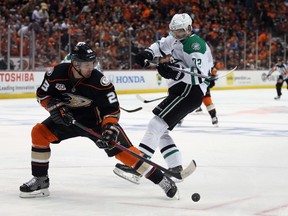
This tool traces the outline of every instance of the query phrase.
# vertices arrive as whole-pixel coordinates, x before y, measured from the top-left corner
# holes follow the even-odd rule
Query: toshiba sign
[[[35,94],[36,90],[41,83],[43,79],[44,73],[43,71],[1,71],[0,74],[0,95],[19,94]]]
[[[34,74],[31,72],[0,72],[0,82],[30,82],[28,81],[34,82]]]

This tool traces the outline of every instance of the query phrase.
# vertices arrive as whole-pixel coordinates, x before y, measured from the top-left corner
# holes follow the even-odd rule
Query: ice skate
[[[276,96],[278,97],[274,97],[274,100],[280,100],[281,96]]]
[[[114,168],[113,172],[120,177],[131,182],[135,184],[140,184],[140,182],[142,175],[137,172],[136,171],[136,170],[131,167],[128,166],[123,164],[117,163]]]
[[[181,165],[171,168],[168,169],[168,170],[173,172],[176,173],[181,173],[179,172],[183,171],[183,167]],[[184,180],[182,179],[178,179],[169,175],[168,173],[165,174],[173,180],[173,181],[179,183],[177,182],[181,182]]]
[[[218,127],[218,118],[217,117],[213,117],[212,120],[212,125],[214,125],[214,126]]]
[[[44,176],[42,177],[34,177],[29,181],[20,186],[20,191],[21,191],[19,196],[22,198],[29,198],[42,197],[49,196],[50,194],[49,189],[48,191],[49,185],[49,180],[48,176]]]
[[[168,176],[164,175],[162,180],[159,182],[159,186],[163,189],[167,197],[172,198],[174,198],[179,199],[180,197],[179,198],[179,193],[176,185],[174,181],[171,180]]]

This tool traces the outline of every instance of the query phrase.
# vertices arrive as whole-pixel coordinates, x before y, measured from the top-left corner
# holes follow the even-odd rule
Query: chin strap
[[[80,70],[80,63],[79,62],[77,62],[77,68],[72,64],[72,66],[82,78],[85,78],[81,72],[81,70]],[[77,69],[78,68],[78,69]]]

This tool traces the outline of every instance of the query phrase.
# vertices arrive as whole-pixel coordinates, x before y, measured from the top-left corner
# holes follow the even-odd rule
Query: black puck
[[[194,202],[198,202],[200,199],[200,195],[197,193],[193,193],[195,194],[192,194],[191,198]]]

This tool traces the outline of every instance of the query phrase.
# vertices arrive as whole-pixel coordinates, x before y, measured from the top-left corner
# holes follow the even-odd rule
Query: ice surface
[[[48,113],[39,106],[35,99],[6,99],[0,100],[0,126],[1,140],[0,163],[0,215],[27,216],[53,215],[70,216],[114,215],[137,216],[246,216],[254,215],[261,216],[288,216],[288,91],[283,88],[283,95],[280,101],[276,101],[272,98],[276,95],[275,89],[257,89],[253,90],[240,90],[212,91],[212,97],[218,113],[219,127],[213,127],[206,109],[202,104],[203,113],[191,113],[184,120],[181,127],[176,127],[171,134],[182,153],[185,166],[194,158],[198,165],[197,170],[183,182],[178,184],[181,200],[168,200],[161,188],[143,178],[140,185],[135,185],[116,176],[112,171],[117,160],[113,158],[109,158],[88,139],[78,138],[68,140],[56,145],[52,145],[52,153],[49,172],[51,184],[49,198],[23,199],[19,198],[19,186],[31,178],[30,164],[31,144],[30,132],[33,125],[47,117]],[[126,109],[132,109],[142,106],[143,110],[133,113],[122,111],[120,123],[132,141],[137,146],[141,139],[152,115],[151,110],[161,101],[145,104],[138,100],[135,95],[119,95],[121,106]],[[164,166],[165,162],[157,151],[152,160]],[[165,95],[157,92],[157,94],[140,94],[147,99],[154,99]],[[201,195],[201,200],[196,203],[191,200],[191,195],[196,192]]]

